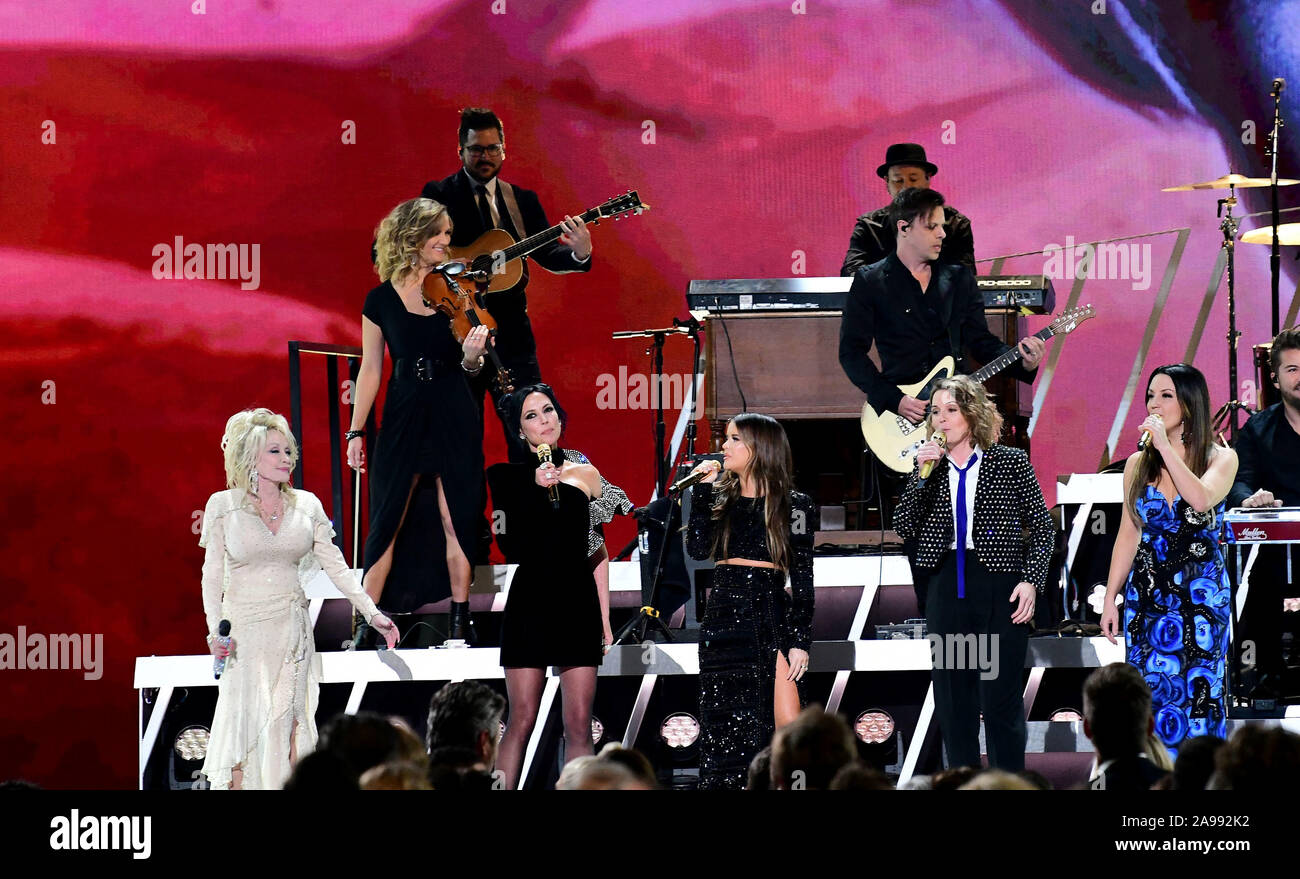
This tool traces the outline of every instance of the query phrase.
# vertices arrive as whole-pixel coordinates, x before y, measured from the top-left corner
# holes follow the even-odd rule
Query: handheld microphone
[[[926,481],[929,477],[935,465],[936,461],[927,461],[921,465],[919,473],[918,488],[924,485]],[[941,432],[937,432],[932,438],[935,443],[942,449],[946,449],[946,435]]]
[[[1143,425],[1142,427],[1143,433],[1138,442],[1137,449],[1140,453],[1144,451],[1150,446],[1151,440],[1151,429]]]
[[[669,489],[669,493],[676,493],[697,483],[708,477],[712,473],[718,472],[721,468],[721,464],[716,468],[694,472],[672,484]]]
[[[229,620],[224,619],[219,622],[217,643],[221,644],[228,649],[231,641],[230,637],[231,625]],[[214,678],[218,680],[222,677],[227,661],[227,657],[214,657]]]
[[[538,444],[536,454],[541,464],[545,464],[552,463],[552,458],[551,447],[547,443]],[[547,487],[549,497],[553,509],[559,509],[558,486],[553,484]]]

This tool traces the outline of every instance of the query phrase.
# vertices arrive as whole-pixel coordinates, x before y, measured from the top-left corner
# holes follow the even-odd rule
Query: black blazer
[[[932,264],[932,280],[923,295],[918,283],[894,252],[884,259],[857,271],[845,302],[840,332],[839,358],[844,371],[878,411],[896,412],[903,395],[896,385],[919,382],[944,356],[955,354],[958,373],[970,373],[962,353],[968,349],[980,363],[987,363],[1010,348],[988,330],[983,301],[972,274],[963,266],[940,263]],[[1035,374],[1017,363],[1006,372],[1025,382],[1032,382]],[[879,370],[868,356],[874,342],[882,364]],[[954,351],[953,336],[960,350]]]
[[[1091,790],[1145,791],[1168,774],[1144,756],[1137,755],[1129,759],[1114,761],[1101,775],[1089,781],[1088,786]]]
[[[1055,538],[1054,527],[1040,487],[1025,451],[995,443],[982,453],[974,505],[973,540],[978,560],[990,571],[1017,574],[1019,581],[1032,583],[1039,592],[1043,592]],[[902,538],[918,540],[916,563],[922,568],[937,569],[955,536],[951,495],[948,485],[949,461],[946,457],[937,462],[925,484],[919,487],[919,467],[915,467],[904,489],[894,515],[894,529]]]

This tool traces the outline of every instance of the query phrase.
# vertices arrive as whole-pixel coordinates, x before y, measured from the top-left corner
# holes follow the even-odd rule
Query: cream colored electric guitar
[[[927,437],[926,422],[914,424],[896,412],[879,412],[868,401],[862,409],[861,427],[866,442],[877,458],[894,471],[905,474],[911,472],[917,451]],[[1066,312],[1033,336],[1045,341],[1055,335],[1065,335],[1075,330],[1080,324],[1096,316],[1095,309],[1089,304]],[[922,400],[929,400],[933,386],[943,379],[953,375],[955,364],[954,358],[949,356],[940,361],[920,383],[898,386],[902,394]],[[975,381],[982,383],[1022,358],[1018,344],[971,375]]]

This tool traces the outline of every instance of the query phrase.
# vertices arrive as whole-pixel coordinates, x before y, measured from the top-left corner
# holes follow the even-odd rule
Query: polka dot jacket
[[[991,571],[1017,574],[1020,581],[1032,583],[1039,593],[1043,592],[1055,538],[1054,527],[1039,484],[1024,450],[994,443],[983,454],[976,491],[972,537],[979,562]],[[939,567],[954,538],[954,525],[948,477],[949,459],[939,460],[924,485],[919,486],[919,468],[915,466],[901,496],[894,517],[894,529],[903,539],[917,539],[917,565],[931,569]]]

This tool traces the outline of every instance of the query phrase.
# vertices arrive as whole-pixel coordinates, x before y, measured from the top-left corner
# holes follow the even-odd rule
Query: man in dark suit
[[[427,182],[421,195],[446,205],[453,221],[452,247],[467,247],[492,227],[506,230],[518,241],[551,228],[536,193],[501,181],[498,176],[505,157],[503,124],[493,110],[469,107],[461,112],[458,154],[463,166],[445,179]],[[498,324],[494,345],[505,367],[511,371],[517,387],[542,381],[532,329],[527,313],[526,291],[529,259],[555,274],[590,271],[592,246],[590,233],[582,219],[565,215],[561,237],[540,247],[524,259],[522,281],[509,290],[486,294],[486,308]],[[493,370],[489,367],[471,380],[471,388],[481,405],[484,392],[492,395],[494,403],[498,396],[493,387]],[[507,437],[507,449],[516,447]]]
[[[1084,732],[1092,742],[1096,752],[1095,763],[1087,786],[1094,790],[1148,790],[1167,774],[1151,760],[1146,752],[1148,739],[1154,732],[1151,691],[1141,672],[1127,663],[1112,663],[1096,670],[1086,680],[1083,688]]]
[[[890,206],[886,205],[857,218],[841,271],[842,276],[851,276],[860,268],[877,262],[895,250],[895,228],[889,217]],[[937,166],[928,161],[923,146],[912,143],[901,143],[888,146],[884,163],[878,167],[877,174],[885,181],[891,201],[904,188],[930,188],[930,178],[938,172]],[[938,261],[963,265],[975,275],[976,269],[973,248],[973,234],[970,220],[950,206],[944,206],[946,236]]]

